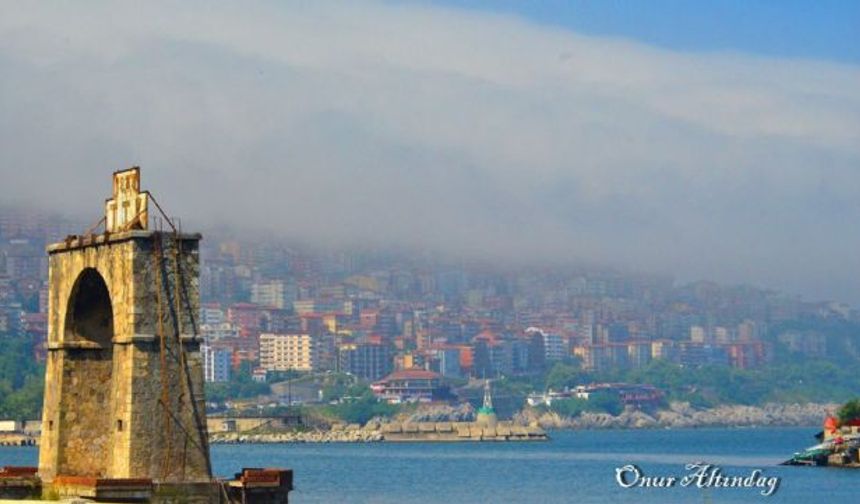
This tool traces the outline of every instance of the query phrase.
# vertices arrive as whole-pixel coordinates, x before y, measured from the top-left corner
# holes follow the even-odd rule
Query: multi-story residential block
[[[676,360],[677,355],[675,347],[675,343],[671,340],[663,339],[651,341],[651,359],[663,359],[671,361]]]
[[[705,344],[709,340],[706,328],[701,326],[690,326],[690,341],[697,344]]]
[[[228,309],[228,321],[236,325],[239,329],[240,337],[245,338],[256,338],[267,326],[270,317],[266,308],[257,305],[246,303],[237,303],[232,305]]]
[[[582,369],[587,371],[596,372],[606,370],[611,364],[610,353],[608,345],[596,345],[586,344],[574,347],[574,355],[580,359]]]
[[[737,326],[737,341],[744,342],[756,341],[760,339],[762,333],[762,329],[761,325],[751,320],[746,320]]]
[[[204,380],[207,382],[224,382],[229,381],[232,363],[232,353],[229,349],[204,344],[199,348],[203,357],[204,369]]]
[[[734,341],[736,335],[734,331],[728,328],[722,326],[714,327],[713,334],[713,342],[719,345],[725,345],[730,343]]]
[[[260,306],[278,309],[283,309],[285,306],[285,295],[284,282],[280,280],[270,280],[253,283],[251,287],[251,302]]]
[[[544,354],[544,361],[550,363],[560,361],[569,357],[570,351],[568,344],[568,340],[559,334],[545,331],[535,327],[528,327],[525,331],[529,336],[539,335],[542,339],[542,343]]]
[[[363,379],[370,380],[377,380],[388,374],[392,370],[393,360],[387,346],[375,343],[355,343],[341,345],[338,349],[338,371],[349,373]]]
[[[291,370],[302,371],[315,371],[318,366],[318,355],[316,341],[308,334],[280,334],[264,333],[259,336],[260,354],[260,367],[268,371],[287,371]]]
[[[544,345],[545,359],[548,362],[553,362],[560,361],[569,357],[569,350],[567,340],[559,334],[542,331]]]
[[[741,369],[750,369],[759,367],[769,362],[771,355],[769,345],[761,341],[755,341],[751,342],[738,342],[727,345],[726,350],[728,354],[729,364],[733,367]]]
[[[628,357],[628,362],[632,368],[640,368],[646,366],[651,361],[652,355],[652,343],[649,341],[631,341],[627,343]]]
[[[438,365],[438,371],[442,376],[449,377],[460,377],[462,373],[460,361],[461,361],[461,350],[457,347],[443,347],[432,350],[435,354]]]
[[[707,365],[725,366],[729,364],[729,358],[725,346],[720,346],[694,343],[692,342],[680,342],[678,346],[679,363],[688,367],[697,367]]]
[[[22,307],[21,303],[14,302],[0,304],[0,333],[4,333],[8,335],[20,335],[23,329],[24,324],[24,320],[23,320],[25,312]]]
[[[226,316],[224,310],[216,303],[212,303],[201,306],[200,315],[200,325],[217,325],[226,322]]]
[[[5,264],[6,274],[12,278],[18,279],[25,278],[45,279],[47,276],[47,259],[43,251],[41,243],[35,241],[27,238],[16,238],[7,241],[1,249],[5,259]]]
[[[231,338],[238,338],[240,335],[239,327],[229,322],[223,322],[216,324],[202,324],[200,327],[200,331],[205,340],[210,341],[214,341]]]

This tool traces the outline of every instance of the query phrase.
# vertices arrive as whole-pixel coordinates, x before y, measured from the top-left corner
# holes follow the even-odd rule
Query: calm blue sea
[[[548,443],[361,444],[216,445],[212,450],[214,471],[224,477],[243,467],[275,466],[294,468],[296,488],[291,503],[476,503],[499,502],[547,503],[634,502],[767,502],[806,503],[826,497],[831,502],[855,500],[860,472],[845,469],[777,466],[792,453],[814,443],[815,428],[789,428],[554,432]],[[725,488],[705,490],[679,486],[656,489],[620,489],[615,480],[615,468],[627,464],[637,464],[646,476],[685,476],[685,463],[703,461],[720,466],[724,474],[746,476],[754,469],[762,469],[765,475],[781,477],[780,487],[772,497],[760,496],[759,489]],[[37,458],[37,448],[0,448],[0,465],[35,465]]]

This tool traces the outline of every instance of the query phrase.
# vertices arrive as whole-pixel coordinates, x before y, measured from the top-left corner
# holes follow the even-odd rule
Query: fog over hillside
[[[751,282],[815,298],[860,302],[860,227],[860,68],[854,65],[733,53],[680,52],[623,39],[583,35],[505,15],[391,2],[347,3],[149,4],[18,4],[0,17],[0,204],[57,209],[87,221],[102,214],[101,203],[110,193],[110,171],[133,165],[143,166],[143,185],[189,227],[241,229],[325,245],[421,248],[458,256],[517,263],[590,263],[671,274],[683,280],[710,278],[726,283]]]

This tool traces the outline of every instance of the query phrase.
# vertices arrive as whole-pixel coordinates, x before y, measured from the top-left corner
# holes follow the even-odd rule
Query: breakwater
[[[224,443],[355,443],[411,441],[524,441],[548,439],[546,432],[552,430],[693,428],[716,427],[746,427],[817,426],[829,412],[835,411],[838,405],[826,403],[784,404],[768,404],[761,406],[724,405],[713,408],[696,408],[685,402],[671,402],[667,408],[652,412],[628,409],[617,415],[587,412],[574,417],[562,416],[557,413],[536,408],[526,408],[519,412],[509,421],[501,421],[491,427],[479,425],[457,408],[442,405],[429,407],[408,417],[392,420],[376,419],[365,425],[351,424],[340,424],[310,429],[275,428],[273,419],[222,419],[210,418],[210,441],[215,444]],[[223,429],[226,423],[238,427],[230,432]]]
[[[740,427],[811,426],[820,424],[827,414],[836,410],[839,405],[827,403],[779,404],[766,404],[762,406],[730,405],[723,405],[712,408],[696,408],[685,402],[673,402],[666,408],[651,413],[629,408],[618,415],[586,412],[574,417],[565,416],[533,408],[527,408],[514,415],[514,422],[523,425],[538,425],[542,428],[550,430],[567,429],[637,429],[660,428]]]
[[[10,432],[12,433],[0,433],[0,446],[33,446],[38,445],[38,436],[28,433]]]
[[[479,442],[536,441],[548,439],[545,431],[537,426],[522,426],[509,422],[499,422],[494,425],[483,425],[473,422],[390,422],[384,423],[370,422],[364,426],[356,424],[335,424],[329,429],[255,432],[223,432],[210,434],[210,443],[336,443],[340,442],[355,443],[378,442]]]

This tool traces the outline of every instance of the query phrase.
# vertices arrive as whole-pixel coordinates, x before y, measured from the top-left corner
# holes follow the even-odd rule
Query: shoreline
[[[501,421],[497,423],[487,424],[472,422],[369,422],[364,427],[357,424],[343,425],[339,424],[327,429],[299,430],[281,430],[262,432],[227,432],[210,434],[209,441],[213,444],[256,443],[359,443],[382,442],[394,443],[423,442],[508,442],[543,441],[548,439],[546,432],[538,426],[521,426],[508,421]]]
[[[712,408],[699,409],[683,402],[672,402],[667,408],[652,412],[628,409],[618,415],[585,412],[575,417],[566,417],[553,412],[530,408],[517,412],[510,421],[500,422],[504,429],[457,435],[457,426],[469,426],[472,422],[424,421],[372,421],[363,426],[356,424],[336,424],[327,429],[253,432],[210,433],[210,444],[261,443],[357,443],[380,442],[498,442],[531,440],[545,438],[547,432],[603,430],[649,430],[752,429],[774,427],[795,427],[815,429],[827,414],[839,406],[831,403],[783,404],[772,403],[761,406],[723,405]],[[424,413],[432,417],[433,411]]]
[[[374,420],[363,426],[356,424],[335,424],[330,427],[304,430],[278,430],[230,432],[213,432],[210,428],[209,443],[215,444],[343,443],[408,442],[503,442],[541,439],[548,432],[605,430],[646,430],[753,429],[773,427],[798,427],[816,429],[827,414],[837,409],[839,405],[834,403],[773,403],[760,406],[723,405],[712,408],[696,408],[685,402],[674,402],[661,410],[650,412],[628,409],[618,415],[585,412],[575,417],[568,417],[536,408],[526,408],[516,413],[510,421],[500,422],[500,431],[477,432],[473,430],[467,435],[457,435],[457,426],[468,426],[471,422],[445,420],[446,414],[452,416],[450,406],[429,407],[420,420],[414,417],[404,420]],[[0,446],[21,446],[22,433],[6,433],[0,436]],[[28,444],[38,444],[38,436],[28,433]],[[436,423],[429,419],[438,416]],[[537,429],[530,434],[527,429]]]
[[[712,408],[696,408],[685,402],[671,402],[667,408],[652,412],[630,409],[624,411],[618,415],[603,413],[583,413],[575,417],[566,417],[554,412],[541,411],[533,408],[523,410],[514,415],[515,422],[539,425],[544,430],[580,430],[690,428],[781,427],[803,427],[819,425],[829,413],[838,408],[837,404],[826,403],[786,404],[771,403],[760,406],[732,405],[723,405]]]
[[[370,435],[356,438],[332,435],[332,431],[319,431],[292,432],[261,434],[239,434],[229,437],[218,434],[210,436],[209,443],[221,445],[245,444],[337,444],[394,443],[398,444],[409,443],[468,443],[483,442],[487,443],[510,442],[509,440],[472,440],[452,438],[436,438],[386,439],[382,433],[376,431]],[[547,435],[542,438],[517,440],[520,442],[530,442],[551,441],[553,433],[568,432],[642,431],[673,430],[687,431],[704,430],[752,430],[772,428],[793,428],[814,430],[819,428],[815,425],[782,425],[771,424],[767,425],[716,425],[673,427],[628,427],[606,428],[572,428],[568,427],[556,428],[545,431]]]

